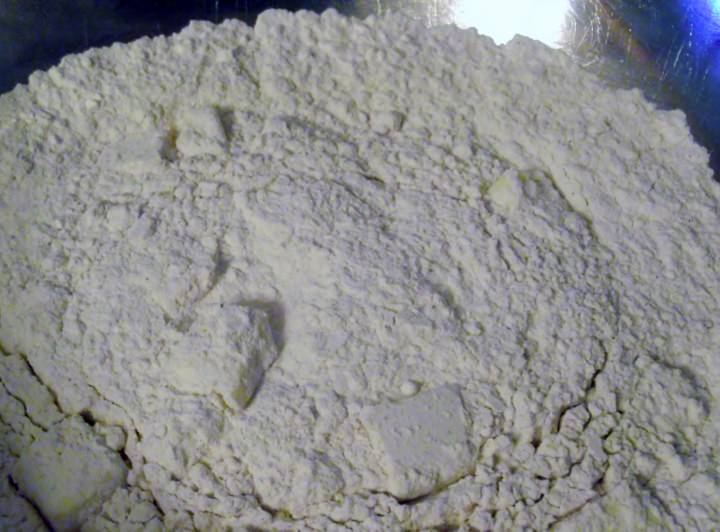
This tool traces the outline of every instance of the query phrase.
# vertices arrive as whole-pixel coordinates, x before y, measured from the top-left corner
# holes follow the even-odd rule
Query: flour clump
[[[676,528],[708,530],[720,524],[718,473],[718,307],[719,191],[707,165],[707,153],[693,142],[681,112],[658,111],[636,91],[612,91],[562,53],[520,36],[499,48],[490,39],[452,27],[428,28],[398,16],[352,20],[338,15],[268,11],[252,29],[240,22],[193,23],[179,34],[67,56],[61,64],[0,98],[0,242],[1,444],[3,528],[51,525],[85,530],[138,529],[417,529],[452,526],[481,529]],[[59,504],[51,487],[76,480],[87,497]],[[47,456],[81,448],[83,458],[51,464]]]

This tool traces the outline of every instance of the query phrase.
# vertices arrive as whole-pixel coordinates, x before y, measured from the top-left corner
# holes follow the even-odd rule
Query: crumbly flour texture
[[[636,91],[611,91],[562,53],[520,36],[501,48],[473,32],[445,26],[430,29],[396,16],[357,21],[337,15],[269,11],[251,28],[240,22],[193,23],[179,34],[72,55],[0,99],[0,528],[8,530],[416,530],[453,527],[463,530],[679,530],[708,530],[720,527],[720,307],[720,190],[710,174],[706,152],[692,141],[683,113],[657,110]]]

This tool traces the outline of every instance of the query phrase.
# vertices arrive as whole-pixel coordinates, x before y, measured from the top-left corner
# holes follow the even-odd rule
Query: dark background
[[[695,138],[709,150],[716,177],[720,174],[720,0],[572,0],[565,47],[612,84],[623,87],[639,87],[662,108],[682,108],[686,113]],[[260,12],[271,7],[294,11],[306,8],[320,13],[331,6],[344,14],[367,15],[380,5],[385,9],[412,4],[417,13],[423,4],[452,4],[452,0],[125,0],[0,0],[0,94],[9,91],[18,83],[25,83],[30,73],[38,69],[47,69],[58,62],[62,56],[92,47],[109,45],[117,41],[128,42],[146,35],[170,34],[180,30],[193,18],[219,22],[229,17],[239,18],[252,25]]]

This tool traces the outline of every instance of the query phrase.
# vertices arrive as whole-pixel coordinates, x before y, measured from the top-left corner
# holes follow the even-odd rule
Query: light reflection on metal
[[[720,18],[720,0],[709,0],[710,9],[713,15],[719,18]]]
[[[552,47],[558,47],[565,18],[570,6],[569,0],[514,0],[510,1],[484,0],[457,0],[453,9],[453,21],[461,27],[475,27],[479,32],[490,36],[499,44],[503,44],[510,40],[515,34],[520,34],[539,40]]]
[[[361,18],[373,13],[383,14],[393,10],[421,20],[429,26],[452,23],[464,28],[475,28],[480,33],[491,36],[498,44],[503,44],[512,38],[516,33],[525,35],[540,40],[549,46],[558,47],[565,15],[569,8],[569,0],[501,0],[354,0],[352,14]]]

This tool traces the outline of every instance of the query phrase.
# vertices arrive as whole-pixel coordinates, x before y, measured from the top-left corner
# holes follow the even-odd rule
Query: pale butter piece
[[[100,163],[103,167],[121,171],[136,175],[145,175],[150,172],[160,172],[163,168],[166,161],[171,158],[169,142],[165,135],[158,131],[147,131],[133,134],[105,148],[100,156]]]
[[[120,455],[107,448],[87,424],[76,416],[61,421],[24,451],[12,470],[11,476],[24,495],[31,500],[56,531],[77,530],[82,524],[113,492],[125,482],[127,469]]]
[[[219,156],[225,155],[227,139],[221,119],[216,109],[206,106],[197,108],[186,108],[180,116],[178,125],[179,131],[176,143],[178,151],[185,156],[196,156],[209,154]]]
[[[489,188],[488,195],[492,201],[507,213],[511,213],[516,210],[519,205],[523,193],[521,180],[517,173],[513,171],[509,171],[504,174]]]
[[[176,389],[190,394],[203,395],[218,394],[229,407],[238,410],[245,408],[260,384],[266,371],[278,356],[278,348],[274,342],[268,314],[261,309],[232,304],[207,303],[197,307],[197,317],[187,331],[176,334],[174,340],[169,343],[165,367],[167,380]]]
[[[457,385],[443,385],[398,402],[382,404],[365,409],[360,416],[369,434],[372,445],[381,458],[381,463],[386,473],[386,490],[399,499],[406,500],[425,495],[464,476],[471,471],[474,453],[469,436],[471,423],[467,414]]]

